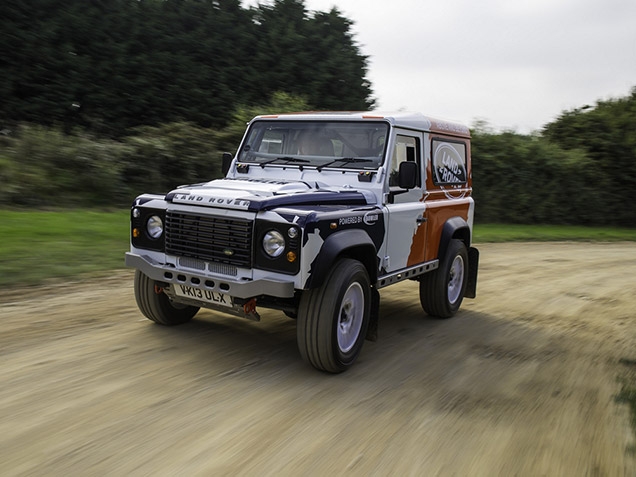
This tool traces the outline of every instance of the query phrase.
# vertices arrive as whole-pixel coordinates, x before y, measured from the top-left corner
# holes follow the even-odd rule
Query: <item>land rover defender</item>
[[[224,178],[180,187],[164,195],[144,194],[136,198],[131,210],[131,249],[126,255],[126,265],[136,268],[134,290],[137,303],[144,316],[161,325],[175,325],[187,322],[203,307],[259,321],[258,307],[280,310],[297,321],[297,343],[302,358],[319,370],[336,373],[345,370],[355,362],[365,339],[377,338],[380,290],[404,280],[418,280],[421,307],[431,317],[450,318],[458,311],[464,297],[475,298],[479,253],[472,245],[473,207],[469,129],[462,125],[417,114],[335,113],[264,114],[251,120],[235,156],[226,153],[223,158]]]

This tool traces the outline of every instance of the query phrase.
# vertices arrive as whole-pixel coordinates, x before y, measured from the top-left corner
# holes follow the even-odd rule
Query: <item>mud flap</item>
[[[464,296],[467,298],[476,298],[476,290],[478,270],[479,255],[479,251],[474,247],[470,247],[468,251],[468,279]]]
[[[366,340],[373,341],[377,341],[378,333],[379,311],[380,300],[380,296],[379,292],[375,287],[371,287],[371,299],[370,310],[369,323],[366,336]]]

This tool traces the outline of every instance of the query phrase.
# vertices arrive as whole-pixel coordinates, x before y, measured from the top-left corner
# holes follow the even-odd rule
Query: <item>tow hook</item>
[[[164,288],[156,284],[154,286],[154,290],[155,294],[159,295],[163,293],[164,292]]]
[[[250,313],[255,312],[256,308],[256,298],[252,298],[247,302],[243,305],[243,309],[246,314]]]
[[[243,306],[243,310],[247,318],[256,321],[260,321],[260,316],[256,309],[256,305],[257,301],[255,297],[246,302]]]

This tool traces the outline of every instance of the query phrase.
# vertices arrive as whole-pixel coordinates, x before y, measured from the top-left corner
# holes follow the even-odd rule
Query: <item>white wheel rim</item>
[[[462,286],[464,279],[464,261],[461,255],[457,255],[454,259],[449,272],[448,291],[448,299],[451,304],[455,304],[460,297]]]
[[[350,351],[354,346],[359,336],[363,321],[364,309],[364,292],[361,285],[356,282],[350,285],[343,297],[337,319],[337,338],[339,349],[344,353]]]

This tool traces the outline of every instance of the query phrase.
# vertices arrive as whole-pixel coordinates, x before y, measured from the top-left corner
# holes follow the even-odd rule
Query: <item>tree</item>
[[[310,105],[316,109],[337,110],[364,110],[372,108],[376,101],[371,96],[371,85],[365,77],[367,72],[367,57],[360,54],[351,32],[352,22],[343,17],[336,8],[327,13],[317,12],[312,16],[308,13],[302,0],[277,0],[271,5],[260,5],[255,11],[255,21],[263,47],[258,51],[256,60],[259,71],[264,72],[261,93],[267,96],[278,90],[306,97]]]
[[[224,127],[237,105],[259,104],[279,90],[305,97],[313,109],[365,109],[373,104],[370,86],[366,78],[366,57],[360,54],[350,31],[351,23],[335,9],[328,13],[308,13],[302,0],[277,0],[273,4],[244,9],[237,0],[7,0],[3,5],[0,67],[3,71],[1,84],[0,122],[7,124],[23,121],[63,127],[67,132],[78,126],[103,135],[122,136],[139,126],[184,121],[207,127]]]

